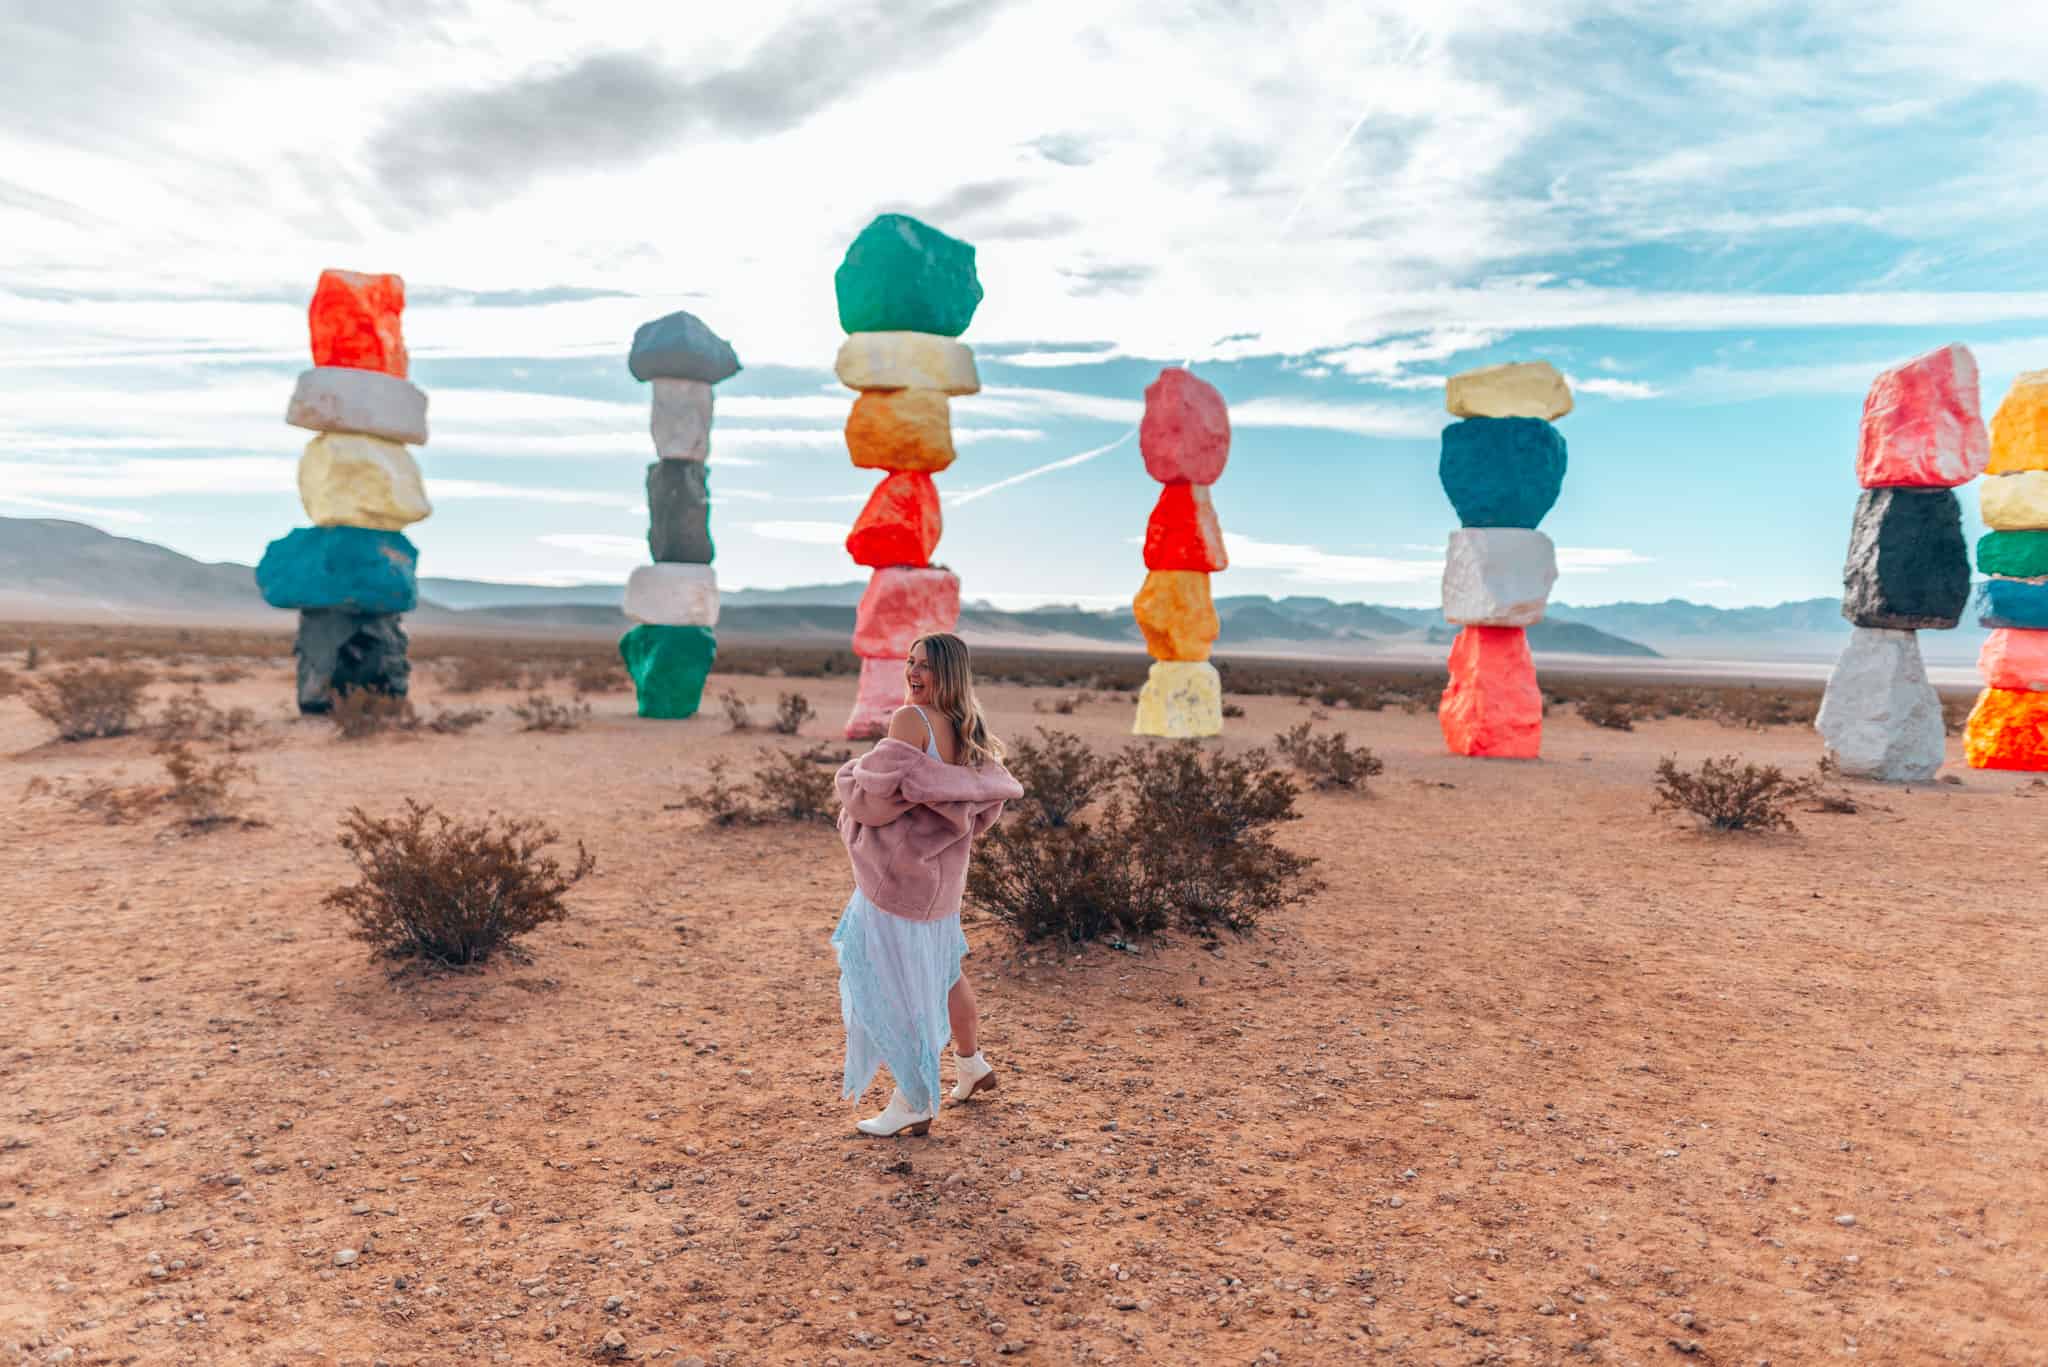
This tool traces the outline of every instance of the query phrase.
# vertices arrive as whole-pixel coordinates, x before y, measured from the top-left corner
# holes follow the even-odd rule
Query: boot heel
[[[913,1123],[905,1132],[914,1137],[923,1137],[928,1134],[930,1127],[930,1120]]]

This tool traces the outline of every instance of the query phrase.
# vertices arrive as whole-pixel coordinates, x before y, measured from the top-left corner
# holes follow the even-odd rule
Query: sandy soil
[[[160,819],[111,828],[25,790],[34,777],[155,776],[142,740],[56,745],[18,699],[0,703],[0,1360],[204,1364],[587,1362],[616,1330],[630,1360],[677,1363],[1048,1362],[2026,1362],[2046,1356],[2042,899],[2048,790],[2021,776],[1964,773],[1962,785],[1881,792],[1858,815],[1803,815],[1797,835],[1715,839],[1649,810],[1654,758],[1732,752],[1809,767],[1813,735],[1667,721],[1624,735],[1553,716],[1544,763],[1479,763],[1444,756],[1430,715],[1335,714],[1388,761],[1369,798],[1311,796],[1285,840],[1320,858],[1329,891],[1250,941],[1121,951],[1024,949],[984,917],[967,925],[999,1092],[941,1117],[928,1140],[862,1141],[835,1094],[841,1039],[829,936],[849,879],[829,828],[711,832],[669,804],[713,756],[751,753],[718,719],[642,724],[617,695],[577,734],[518,734],[504,712],[470,735],[341,744],[323,722],[285,722],[282,669],[210,693],[273,719],[253,762],[263,827],[179,837]],[[409,794],[457,812],[542,814],[600,857],[567,922],[535,936],[533,961],[466,976],[390,979],[317,903],[348,871],[332,833],[350,803],[390,810]],[[1304,715],[1293,702],[1250,698],[1227,743],[1252,744]],[[1122,739],[1130,703],[1112,696],[1058,722],[1104,742]],[[1032,692],[989,690],[999,730],[1030,727]],[[801,682],[828,720],[845,714],[847,687]],[[777,680],[722,681],[771,702]]]

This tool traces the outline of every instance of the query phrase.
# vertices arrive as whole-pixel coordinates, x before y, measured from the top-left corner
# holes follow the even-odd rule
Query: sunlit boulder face
[[[1923,782],[1933,778],[1943,763],[1946,733],[1940,700],[1926,673],[1915,631],[1856,627],[1829,680],[1815,726],[1845,775],[1894,782]]]
[[[1864,406],[1857,466],[1858,481],[1866,488],[1950,488],[1967,482],[1986,470],[1990,444],[1980,408],[1977,364],[1967,346],[1949,345],[1881,373],[1872,384]]]
[[[1469,626],[1461,629],[1449,656],[1449,682],[1439,703],[1439,725],[1451,752],[1465,756],[1503,758],[1538,758],[1541,746],[1542,699],[1526,634],[1521,628]]]
[[[1221,678],[1214,666],[1204,661],[1158,661],[1152,664],[1138,700],[1133,726],[1136,735],[1175,739],[1206,738],[1221,734],[1223,718]]]
[[[905,214],[883,214],[868,225],[849,246],[834,278],[840,324],[848,334],[910,332],[955,338],[966,331],[984,295],[976,270],[975,248]]]

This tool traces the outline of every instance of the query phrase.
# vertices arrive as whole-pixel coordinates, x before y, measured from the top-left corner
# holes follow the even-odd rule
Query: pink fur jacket
[[[971,844],[999,818],[1005,802],[1022,797],[1022,788],[1000,764],[990,759],[978,768],[947,764],[904,741],[884,738],[872,751],[848,762],[836,773],[836,789],[842,808],[838,822],[859,890],[882,911],[911,920],[931,921],[959,913]]]

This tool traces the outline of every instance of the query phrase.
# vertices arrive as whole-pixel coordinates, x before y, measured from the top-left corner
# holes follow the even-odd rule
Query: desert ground
[[[1664,719],[1617,732],[1554,709],[1540,763],[1450,758],[1428,711],[1330,709],[1326,719],[1386,760],[1366,795],[1307,793],[1281,841],[1316,858],[1327,889],[1249,938],[1111,946],[1028,945],[971,908],[966,926],[998,1092],[943,1113],[927,1138],[871,1141],[837,1095],[841,1037],[830,934],[850,877],[826,825],[715,829],[677,804],[715,758],[832,737],[852,698],[849,679],[715,678],[762,704],[801,689],[821,713],[801,740],[731,732],[715,708],[688,722],[642,722],[615,691],[572,733],[522,733],[505,709],[524,689],[453,698],[422,668],[416,698],[496,709],[469,733],[340,740],[329,723],[293,715],[287,663],[267,659],[206,695],[259,713],[249,825],[186,833],[161,813],[110,826],[65,795],[160,776],[145,736],[60,744],[17,695],[0,702],[0,1360],[27,1363],[928,1363],[2035,1362],[2048,1359],[2042,893],[2048,788],[2024,775],[1974,773],[1913,790],[1852,785],[1860,811],[1798,813],[1795,834],[1713,835],[1650,805],[1655,760],[1732,753],[1809,772],[1821,751],[1810,728]],[[600,861],[519,961],[465,973],[393,972],[319,899],[352,875],[334,834],[350,805],[387,813],[410,796],[455,814],[541,816]],[[1061,716],[1042,711],[1054,688],[985,687],[998,733],[1056,724],[1106,747],[1126,743],[1131,698],[1107,692]],[[1249,748],[1309,715],[1297,698],[1246,695],[1222,745]]]

